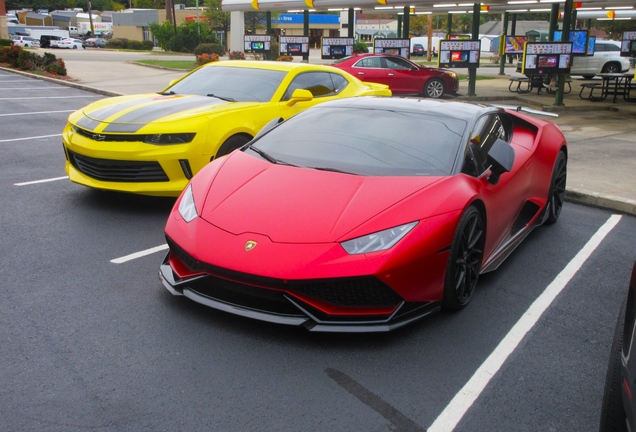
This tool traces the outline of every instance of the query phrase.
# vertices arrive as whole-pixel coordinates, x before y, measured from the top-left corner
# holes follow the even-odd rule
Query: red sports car
[[[388,54],[361,54],[343,58],[332,65],[349,73],[366,82],[373,82],[385,84],[389,86],[394,95],[404,95],[408,94],[419,95],[432,98],[440,98],[446,94],[455,94],[459,88],[457,74],[450,70],[417,65],[401,56]]]
[[[514,110],[475,104],[417,99],[348,98],[321,104],[278,124],[270,122],[250,143],[200,170],[178,200],[164,228],[170,250],[160,268],[160,280],[169,291],[220,310],[266,321],[303,326],[313,331],[387,331],[411,322],[441,308],[457,311],[469,303],[480,274],[495,269],[536,226],[557,221],[563,204],[566,180],[567,147],[563,134],[556,125]]]

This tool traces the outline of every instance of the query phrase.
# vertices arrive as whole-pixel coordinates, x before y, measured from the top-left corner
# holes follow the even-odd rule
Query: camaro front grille
[[[78,127],[74,127],[74,130],[79,134],[90,139],[95,141],[106,142],[144,142],[147,135],[143,134],[112,134],[96,133],[88,131]]]
[[[70,162],[77,170],[86,175],[97,180],[119,182],[167,182],[169,179],[158,162],[154,161],[130,161],[114,160],[93,158],[75,153],[67,149]]]
[[[167,239],[172,254],[192,271],[197,272],[204,272],[212,275],[211,283],[217,284],[222,279],[227,280],[221,284],[225,288],[249,297],[259,297],[282,298],[283,291],[342,307],[366,307],[370,308],[395,307],[404,300],[399,295],[380,280],[372,276],[352,277],[332,279],[298,280],[289,281],[246,274],[232,271],[196,260],[171,240]]]

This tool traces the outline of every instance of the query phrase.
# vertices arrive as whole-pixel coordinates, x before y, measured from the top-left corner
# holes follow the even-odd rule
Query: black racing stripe
[[[85,115],[93,119],[100,121],[104,121],[110,117],[122,111],[138,105],[145,104],[151,102],[156,98],[145,98],[143,99],[138,99],[131,101],[120,103],[115,104],[89,113],[84,112]]]
[[[77,126],[87,130],[94,131],[101,123],[101,122],[93,120],[93,119],[84,116],[77,122]]]
[[[142,123],[146,124],[159,119],[185,110],[217,105],[226,102],[218,99],[201,96],[196,97],[170,98],[145,106],[139,108],[123,115],[112,122],[121,123]]]
[[[131,133],[136,132],[147,124],[130,124],[110,123],[107,127],[103,129],[103,132],[107,132],[124,133],[126,132]]]

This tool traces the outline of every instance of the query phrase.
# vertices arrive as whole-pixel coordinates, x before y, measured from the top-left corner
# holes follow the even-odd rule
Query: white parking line
[[[63,135],[61,134],[56,134],[52,135],[38,136],[34,137],[18,138],[10,139],[0,140],[0,143],[9,142],[22,141],[40,139],[54,137],[59,137]]]
[[[60,99],[81,98],[103,98],[103,96],[97,95],[79,95],[75,96],[61,96],[39,97],[27,97],[5,98],[0,98],[0,100],[17,100],[38,99]]]
[[[0,88],[0,92],[2,90],[6,91],[13,90],[43,90],[54,89],[58,90],[62,88],[56,86],[52,86],[50,87],[35,87],[15,88],[10,87],[6,88]]]
[[[52,111],[38,112],[34,112],[14,113],[0,114],[0,117],[9,116],[15,116],[32,115],[45,114],[60,113],[64,113],[73,112],[77,110],[60,110],[58,111]]]
[[[169,245],[164,244],[159,246],[148,249],[138,252],[122,257],[110,260],[110,262],[115,264],[119,264],[152,254],[162,251],[167,250]]]
[[[15,183],[14,186],[23,186],[37,184],[50,182],[57,181],[65,179],[68,179],[68,176],[64,176],[60,177],[45,179],[33,181],[19,183]]]
[[[514,326],[461,390],[457,394],[429,428],[427,432],[451,432],[456,426],[509,356],[516,348],[525,336],[529,332],[560,293],[606,236],[617,224],[621,220],[621,215],[612,215],[579,252],[535,301]]]

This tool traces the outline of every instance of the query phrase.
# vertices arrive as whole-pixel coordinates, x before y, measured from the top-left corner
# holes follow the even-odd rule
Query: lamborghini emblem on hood
[[[257,242],[253,241],[249,240],[251,241],[247,241],[245,245],[245,250],[248,251],[252,250],[257,244]]]

